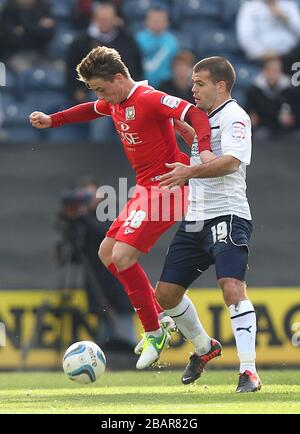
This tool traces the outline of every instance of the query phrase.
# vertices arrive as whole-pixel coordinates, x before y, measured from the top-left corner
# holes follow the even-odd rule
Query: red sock
[[[143,269],[138,262],[133,265],[126,270],[118,272],[114,264],[110,264],[108,268],[111,273],[122,283],[126,292],[142,323],[143,327],[146,332],[156,330],[160,328],[160,325],[158,319],[158,314],[154,300],[154,294],[153,289]]]
[[[108,267],[108,269],[120,282],[124,287],[125,288],[127,287],[127,284],[120,274],[117,270],[117,269],[113,263],[111,263]],[[152,293],[153,301],[154,303],[158,314],[159,314],[165,311],[164,310],[159,304],[156,299],[155,295],[155,291],[153,287],[151,287],[152,289]],[[128,289],[124,289],[126,290],[127,295],[128,293]]]
[[[126,288],[127,284],[118,271],[114,263],[111,263],[107,268],[111,273],[115,277],[119,280],[119,282],[123,285],[126,292],[127,293],[128,293],[128,289]]]

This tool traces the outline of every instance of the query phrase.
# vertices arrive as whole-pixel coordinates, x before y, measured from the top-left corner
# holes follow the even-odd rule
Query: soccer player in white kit
[[[257,374],[255,363],[256,316],[254,308],[247,296],[245,278],[247,268],[249,242],[252,230],[251,215],[246,195],[246,166],[250,164],[251,154],[251,124],[248,114],[230,97],[236,78],[233,66],[224,57],[212,57],[199,61],[193,68],[193,93],[197,106],[208,113],[211,127],[211,146],[215,159],[205,164],[201,162],[194,130],[186,124],[182,124],[182,135],[188,143],[192,143],[191,166],[175,163],[168,165],[172,171],[162,176],[160,185],[171,188],[183,185],[189,181],[190,191],[188,212],[169,248],[161,277],[156,290],[157,301],[174,320],[180,331],[194,345],[195,351],[183,373],[182,380],[184,384],[192,383],[200,377],[208,361],[221,355],[221,344],[207,335],[199,319],[193,303],[185,293],[191,283],[211,265],[215,265],[217,281],[223,292],[224,300],[228,308],[240,363],[239,381],[236,392],[241,393],[260,390],[261,382]]]

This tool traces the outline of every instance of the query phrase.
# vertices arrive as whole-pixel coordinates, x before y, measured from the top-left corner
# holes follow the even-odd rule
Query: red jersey
[[[175,136],[172,118],[183,120],[191,104],[181,99],[156,90],[146,84],[141,83],[134,86],[126,100],[119,104],[113,105],[102,100],[95,101],[94,110],[100,115],[110,115],[114,122],[116,129],[119,134],[125,150],[127,157],[136,173],[137,180],[137,184],[146,186],[158,182],[158,176],[164,174],[170,170],[165,167],[165,163],[181,162],[185,164],[189,164],[189,159],[186,154],[182,153],[178,147]]]

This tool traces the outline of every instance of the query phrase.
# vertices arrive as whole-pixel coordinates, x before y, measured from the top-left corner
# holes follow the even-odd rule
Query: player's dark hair
[[[236,80],[236,74],[233,65],[224,57],[215,56],[213,57],[205,58],[197,63],[194,67],[194,74],[202,70],[207,70],[210,74],[212,81],[215,83],[222,81],[226,83],[227,92],[231,92]]]
[[[100,78],[108,81],[112,81],[117,73],[121,73],[125,78],[130,78],[130,75],[128,69],[125,64],[124,64],[118,51],[114,49],[103,46],[98,46],[91,51],[81,62],[76,68],[78,75],[79,80],[84,82],[88,82],[91,78]]]

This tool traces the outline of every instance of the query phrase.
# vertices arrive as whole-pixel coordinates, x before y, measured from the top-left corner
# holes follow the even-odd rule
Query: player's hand
[[[31,113],[31,115],[29,117],[30,122],[32,126],[39,129],[50,128],[52,125],[52,120],[50,116],[42,112],[37,112],[38,111]]]
[[[174,170],[160,177],[160,181],[161,181],[159,185],[161,187],[165,187],[169,189],[171,189],[179,186],[180,187],[186,185],[189,179],[190,173],[190,166],[185,165],[177,162],[178,163],[173,163],[171,164],[167,163],[166,166],[167,167]]]

